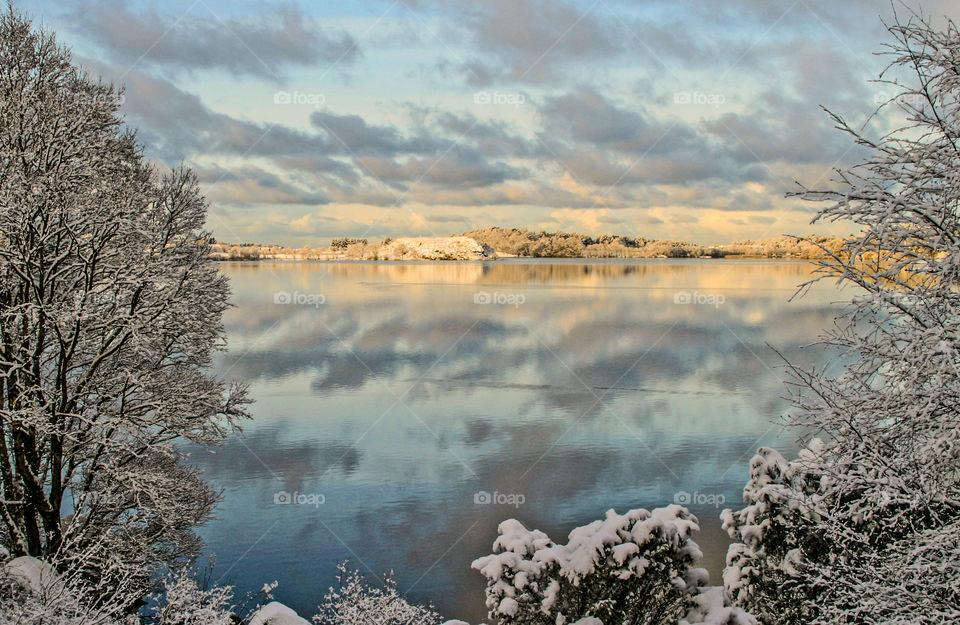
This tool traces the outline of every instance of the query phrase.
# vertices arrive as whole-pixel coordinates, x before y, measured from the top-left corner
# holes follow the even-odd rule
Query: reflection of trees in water
[[[364,281],[416,283],[421,282],[454,283],[541,284],[632,278],[657,278],[657,282],[668,281],[680,286],[684,278],[700,283],[713,284],[720,288],[729,281],[739,282],[746,280],[760,288],[772,281],[779,288],[794,289],[809,276],[812,265],[804,262],[778,262],[739,260],[625,261],[592,261],[578,259],[572,262],[552,261],[431,262],[250,262],[224,263],[222,267],[225,274],[239,278],[256,275],[285,277],[295,282],[306,277],[308,283],[314,282],[318,274],[327,274],[330,278]]]
[[[232,274],[237,306],[227,322],[238,347],[224,359],[232,374],[247,379],[273,379],[309,371],[315,393],[360,388],[375,380],[412,380],[426,373],[435,380],[541,385],[547,402],[573,403],[557,387],[579,395],[588,387],[681,388],[684,381],[700,383],[701,389],[768,388],[769,366],[777,362],[767,345],[798,358],[800,345],[810,343],[832,314],[822,295],[788,303],[791,288],[808,277],[811,265],[794,262],[707,261],[666,263],[432,263],[410,264],[364,263],[284,263],[274,267],[237,264],[241,271]],[[470,289],[451,288],[465,284],[502,285],[489,288],[506,291],[526,279],[526,284],[596,286],[596,290],[530,291],[525,305],[516,307],[474,305]],[[673,304],[671,284],[692,285],[724,282],[735,289],[722,307]],[[329,303],[320,308],[276,305],[265,291],[275,288],[293,290],[300,280],[315,281],[320,274]],[[636,294],[606,287],[645,285],[653,289]],[[400,288],[366,288],[370,284],[392,284]]]

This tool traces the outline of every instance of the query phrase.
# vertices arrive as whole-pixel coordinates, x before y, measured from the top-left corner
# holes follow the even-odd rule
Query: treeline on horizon
[[[708,246],[680,241],[648,239],[641,236],[636,237],[608,234],[593,236],[578,233],[531,231],[525,229],[492,227],[465,232],[462,236],[467,236],[489,246],[500,253],[518,256],[553,258],[687,258],[737,256],[757,256],[777,258],[791,257],[812,259],[824,257],[825,253],[821,246],[831,251],[839,251],[842,240],[836,237],[810,235],[799,238],[785,236],[760,240],[746,240],[724,245]]]
[[[592,236],[580,233],[536,231],[513,228],[490,227],[468,231],[456,236],[466,236],[488,246],[500,255],[541,258],[704,258],[745,257],[819,259],[841,250],[842,238],[815,234],[801,237],[785,236],[755,240],[742,240],[727,244],[711,246],[672,240],[661,240],[610,234]],[[293,258],[305,260],[327,260],[376,257],[375,249],[390,242],[391,238],[372,243],[365,239],[342,237],[333,240],[329,248],[315,248],[308,246],[298,248],[252,243],[212,243],[214,256],[221,260],[253,260],[275,258]]]

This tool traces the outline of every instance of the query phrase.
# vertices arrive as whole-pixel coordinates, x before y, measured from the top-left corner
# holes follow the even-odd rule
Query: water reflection
[[[811,269],[801,262],[665,261],[438,263],[259,263],[222,265],[232,281],[235,307],[226,318],[230,350],[222,357],[221,372],[251,382],[255,417],[242,440],[231,440],[214,455],[196,451],[197,464],[226,492],[219,519],[204,531],[226,580],[246,591],[278,578],[278,599],[311,615],[339,560],[349,558],[378,574],[395,568],[400,585],[413,599],[435,601],[446,618],[483,619],[482,580],[468,562],[488,551],[498,522],[512,515],[561,539],[572,526],[600,517],[606,509],[670,504],[678,491],[718,494],[736,502],[747,474],[746,462],[759,443],[789,447],[791,437],[770,424],[786,407],[774,347],[793,361],[815,364],[823,355],[805,348],[829,322],[836,293],[825,284],[794,304],[786,302]],[[713,573],[719,573],[725,546],[715,508],[694,508],[705,528],[699,539]],[[473,504],[477,491],[524,494],[527,502],[520,508]],[[323,506],[276,505],[277,491],[324,494]],[[713,296],[718,305],[678,304],[683,294]],[[509,296],[520,305],[483,304],[484,294]],[[323,295],[322,305],[297,304],[297,295]]]

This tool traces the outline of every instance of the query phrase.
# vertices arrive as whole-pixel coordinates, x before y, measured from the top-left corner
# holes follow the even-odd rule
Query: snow
[[[377,253],[377,257],[381,260],[479,260],[494,257],[493,249],[471,238],[463,236],[453,236],[451,237],[408,237],[394,239],[380,248]]]
[[[493,619],[523,622],[529,618],[554,620],[558,623],[574,623],[578,617],[603,617],[614,601],[623,600],[637,584],[663,588],[663,594],[652,593],[631,603],[633,610],[669,608],[652,606],[659,601],[681,603],[707,581],[706,570],[690,566],[703,557],[700,549],[690,536],[699,529],[697,519],[681,506],[673,505],[651,511],[636,509],[620,514],[611,508],[603,518],[570,531],[567,544],[556,544],[543,532],[526,528],[520,521],[513,519],[502,522],[499,527],[500,535],[494,542],[494,553],[475,560],[471,565],[487,578],[486,604]],[[657,575],[655,579],[638,581],[646,575]]]
[[[506,596],[500,603],[498,609],[499,613],[511,617],[515,616],[518,610],[519,606],[516,600]]]
[[[3,568],[6,575],[17,581],[36,594],[41,594],[54,588],[63,586],[58,574],[50,564],[29,556],[21,556],[6,563]]]
[[[639,546],[633,543],[626,543],[613,547],[613,557],[616,562],[621,565],[624,563],[629,556],[636,555],[640,551]]]
[[[802,550],[797,548],[788,551],[784,559],[781,564],[781,568],[788,576],[797,576],[801,574],[802,570],[803,560],[804,560]]]
[[[558,545],[538,551],[532,558],[536,561],[559,564],[562,574],[574,583],[586,576],[593,574],[604,562],[608,547],[616,564],[626,567],[629,576],[642,574],[648,563],[639,555],[645,546],[656,540],[664,539],[678,549],[683,547],[690,534],[698,529],[696,521],[684,517],[686,510],[679,506],[670,506],[649,512],[641,509],[629,511],[621,515],[611,509],[607,511],[605,518],[570,531],[568,545]]]
[[[758,625],[757,620],[739,608],[731,606],[730,597],[723,587],[704,587],[691,601],[692,605],[685,617],[680,621],[679,625]]]
[[[249,625],[310,625],[309,621],[305,620],[290,608],[281,603],[274,601],[263,606],[250,618]]]

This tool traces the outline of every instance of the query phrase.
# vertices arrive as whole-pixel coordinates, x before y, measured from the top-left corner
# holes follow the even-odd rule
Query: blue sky
[[[863,156],[828,121],[821,104],[861,124],[890,88],[872,83],[887,62],[878,53],[887,39],[881,19],[891,17],[890,2],[841,0],[680,0],[674,1],[562,0],[350,0],[287,3],[199,0],[164,2],[44,2],[16,3],[73,49],[77,61],[94,73],[126,87],[123,113],[138,130],[149,157],[167,166],[183,162],[196,169],[212,207],[209,226],[220,239],[318,246],[335,236],[445,235],[490,225],[627,234],[710,243],[804,232],[841,233],[835,226],[809,226],[813,207],[783,196],[798,180],[811,187],[829,185],[831,170]],[[912,5],[935,17],[960,14],[953,2],[937,0]],[[873,120],[878,131],[891,120]]]

